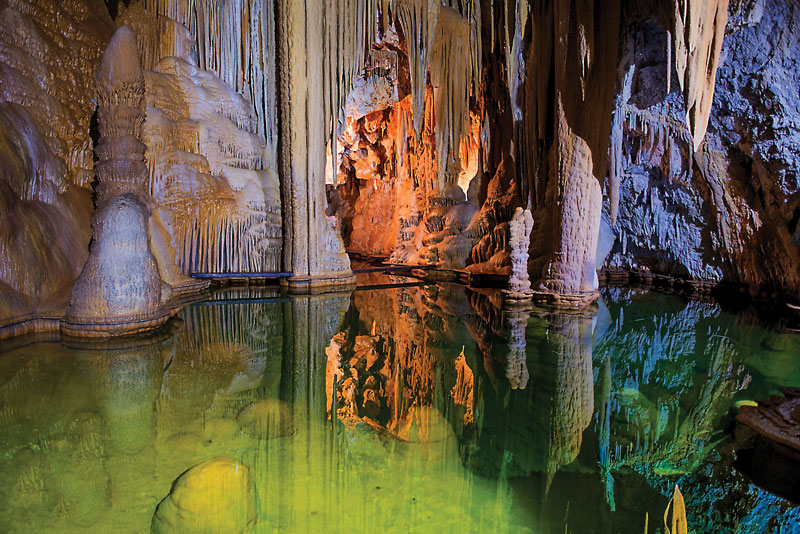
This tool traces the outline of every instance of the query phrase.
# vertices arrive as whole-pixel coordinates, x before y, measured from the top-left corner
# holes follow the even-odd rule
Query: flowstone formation
[[[132,2],[127,8],[121,7],[118,18],[134,32],[143,61],[147,108],[142,140],[145,144],[149,186],[154,206],[151,223],[164,237],[156,255],[163,278],[177,289],[189,283],[179,274],[208,273],[272,272],[281,271],[282,242],[280,185],[277,173],[275,129],[276,112],[274,72],[267,74],[270,52],[274,61],[275,49],[269,35],[259,37],[248,33],[250,28],[269,29],[274,23],[272,9],[255,3],[248,19],[241,19],[228,9],[217,12],[218,6],[204,5],[226,30],[243,36],[252,57],[242,57],[246,52],[204,47],[216,29],[205,26],[211,23],[207,18],[191,25],[192,14],[160,4]],[[244,85],[231,69],[241,69],[250,60],[250,83],[261,82],[261,89]]]
[[[145,145],[140,141],[141,129],[144,118],[144,81],[134,36],[128,28],[122,26],[112,37],[96,75],[99,139],[96,150],[99,161],[96,168],[98,183],[96,187],[97,208],[93,222],[93,240],[87,261],[73,289],[67,313],[61,325],[62,333],[76,336],[99,337],[140,332],[163,324],[172,314],[165,304],[171,296],[171,288],[162,282],[156,261],[150,251],[150,239],[147,222],[150,214],[147,204],[149,198],[146,179],[147,171],[144,161]]]
[[[77,0],[55,3],[48,0],[0,1],[0,337],[45,329],[57,329],[69,292],[86,259],[91,232],[91,194],[86,187],[94,176],[90,125],[93,109],[90,87],[103,50],[113,31],[113,24],[101,1]]]

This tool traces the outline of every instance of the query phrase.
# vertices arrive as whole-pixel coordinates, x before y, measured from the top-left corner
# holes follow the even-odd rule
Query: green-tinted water
[[[730,314],[715,304],[632,290],[610,289],[596,312],[577,316],[537,310],[501,312],[492,296],[445,284],[287,298],[267,290],[233,290],[215,294],[212,300],[187,305],[173,329],[153,338],[101,346],[42,342],[4,351],[0,358],[0,532],[370,532],[641,532],[663,530],[663,514],[675,483],[684,491],[691,530],[711,532],[793,532],[800,528],[797,506],[753,485],[730,465],[730,407],[736,399],[763,397],[780,386],[800,386],[800,335],[766,329],[747,314]]]

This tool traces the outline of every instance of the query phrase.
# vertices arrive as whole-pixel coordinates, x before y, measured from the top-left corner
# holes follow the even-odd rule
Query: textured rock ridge
[[[103,50],[113,31],[113,24],[103,4],[95,0],[73,0],[55,3],[48,0],[11,0],[0,2],[0,324],[17,324],[39,312],[57,317],[86,259],[91,232],[91,194],[86,188],[94,175],[90,124],[93,111],[91,85]],[[29,324],[22,329],[37,329],[45,325]]]

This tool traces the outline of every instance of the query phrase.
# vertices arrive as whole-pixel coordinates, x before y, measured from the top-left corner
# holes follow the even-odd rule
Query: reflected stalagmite
[[[512,389],[525,389],[528,383],[529,377],[529,372],[527,366],[527,341],[525,335],[530,313],[523,309],[516,309],[512,307],[504,310],[504,315],[506,318],[510,330],[509,349],[506,366],[506,376]]]
[[[527,454],[532,469],[546,473],[549,481],[559,469],[575,460],[581,449],[583,432],[589,426],[594,410],[594,391],[592,369],[592,316],[557,314],[549,317],[552,321],[548,334],[552,344],[550,350],[540,355],[530,373],[537,374],[544,371],[547,379],[537,385],[535,396],[538,400],[538,408],[535,415],[532,448]]]

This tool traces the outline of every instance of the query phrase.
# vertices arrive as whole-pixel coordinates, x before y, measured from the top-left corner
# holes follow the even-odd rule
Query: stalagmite
[[[517,207],[510,223],[509,231],[510,237],[509,242],[512,271],[508,284],[509,288],[505,293],[507,298],[511,300],[522,300],[530,298],[531,285],[528,272],[528,250],[530,246],[530,238],[534,223],[530,210]]]
[[[139,139],[144,118],[144,77],[141,69],[134,34],[126,27],[121,27],[114,35],[105,53],[96,77],[100,141],[95,146],[99,161],[96,167],[98,184],[96,188],[97,208],[93,223],[94,237],[88,259],[73,289],[69,307],[61,328],[63,333],[77,336],[100,337],[138,332],[156,327],[171,317],[164,304],[172,294],[164,283],[164,291],[156,262],[150,251],[147,221],[149,197],[144,160],[145,145]]]

